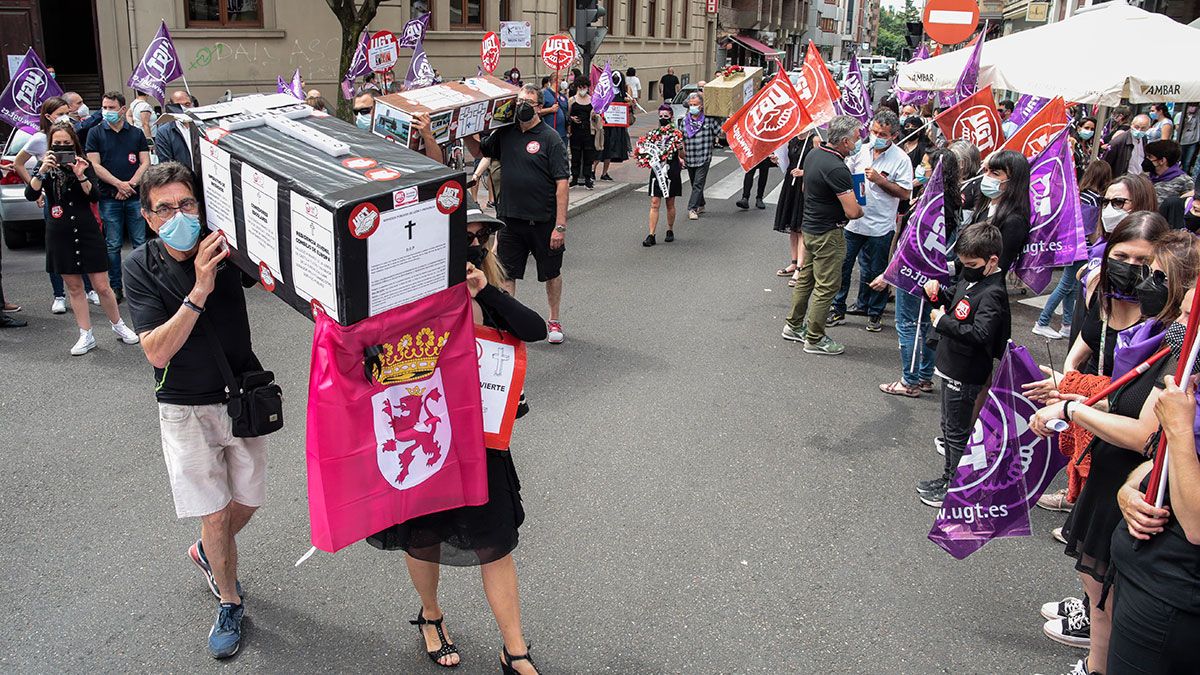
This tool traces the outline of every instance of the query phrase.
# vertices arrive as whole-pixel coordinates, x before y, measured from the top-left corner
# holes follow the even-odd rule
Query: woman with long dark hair
[[[525,519],[520,496],[520,485],[509,449],[487,449],[488,501],[482,506],[461,507],[415,518],[367,537],[368,544],[384,550],[403,550],[411,580],[421,599],[421,608],[412,624],[418,627],[429,658],[442,667],[455,667],[462,661],[456,645],[452,643],[443,625],[444,617],[437,597],[441,565],[480,567],[484,590],[504,640],[500,661],[503,673],[528,675],[536,672],[523,636],[515,565],[511,553],[518,545],[518,529]],[[529,343],[546,339],[546,324],[540,316],[500,289],[507,277],[491,248],[492,235],[504,226],[503,222],[482,213],[474,203],[468,202],[467,216],[468,250],[467,278],[476,324],[494,328]]]
[[[799,261],[802,256],[803,243],[801,227],[803,216],[804,199],[803,194],[803,163],[809,152],[819,144],[819,136],[811,130],[790,140],[787,147],[788,153],[788,165],[783,167],[784,177],[776,210],[773,229],[789,235],[790,263],[776,271],[778,277],[793,277],[799,265]],[[795,286],[795,278],[789,280],[788,286]]]
[[[983,176],[979,183],[979,189],[986,202],[976,205],[973,222],[989,222],[1001,231],[1003,246],[999,264],[1002,270],[1009,271],[1023,249],[1029,234],[1031,210],[1029,195],[1030,174],[1028,161],[1021,153],[1010,150],[1001,150],[989,155],[983,166]]]
[[[1052,403],[1036,412],[1030,419],[1030,429],[1044,437],[1053,433],[1046,424],[1059,419],[1083,428],[1095,435],[1087,450],[1092,462],[1090,474],[1063,527],[1067,555],[1073,557],[1086,594],[1087,611],[1048,620],[1043,629],[1047,636],[1065,644],[1090,648],[1083,672],[1103,672],[1109,658],[1109,640],[1112,627],[1111,604],[1105,604],[1105,583],[1111,576],[1113,532],[1123,520],[1117,494],[1154,448],[1157,421],[1153,409],[1162,390],[1157,388],[1164,375],[1175,370],[1177,354],[1160,361],[1094,407],[1083,406],[1078,396]],[[1183,343],[1165,328],[1180,312],[1181,301],[1200,270],[1200,252],[1192,235],[1159,237],[1144,257],[1155,265],[1126,263],[1135,271],[1139,323],[1143,317],[1150,320],[1133,333],[1108,372],[1120,376],[1165,344],[1178,349]],[[1140,212],[1132,215],[1113,232],[1113,241],[1127,236],[1123,230],[1166,231],[1167,225],[1159,214]],[[1114,286],[1128,287],[1125,273],[1113,274],[1115,258],[1106,258],[1101,283],[1107,285],[1110,276]],[[1120,600],[1108,592],[1107,603]]]

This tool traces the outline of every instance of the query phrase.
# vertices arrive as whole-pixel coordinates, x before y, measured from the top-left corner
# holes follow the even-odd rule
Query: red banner
[[[748,170],[770,154],[781,145],[787,142],[813,123],[812,118],[798,93],[787,76],[776,77],[722,125],[730,146],[743,168]]]
[[[951,140],[966,140],[978,148],[982,157],[999,148],[1003,140],[1000,116],[995,104],[991,86],[989,85],[939,114],[935,120],[944,135]]]
[[[1032,158],[1043,150],[1050,142],[1053,137],[1066,126],[1065,101],[1060,97],[1055,97],[1036,113],[1009,138],[1004,143],[999,149],[1006,150],[1013,150],[1021,153],[1027,158]]]
[[[837,115],[834,101],[840,99],[841,93],[820,53],[810,39],[798,84],[798,96],[807,112],[811,117],[811,124],[817,126],[825,125]]]
[[[493,328],[475,325],[476,353],[479,369],[483,418],[484,440],[486,447],[505,450],[509,448],[511,436],[526,372],[526,346],[521,340]]]
[[[498,35],[494,32],[488,32],[481,41],[481,63],[483,70],[489,73],[494,73],[499,63],[501,46]]]

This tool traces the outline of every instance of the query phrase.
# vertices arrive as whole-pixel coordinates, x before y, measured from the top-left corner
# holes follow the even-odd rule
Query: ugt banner
[[[799,88],[798,92],[800,101],[811,116],[811,122],[805,126],[822,126],[827,124],[837,115],[835,101],[841,98],[841,94],[819,51],[810,38],[798,84]]]
[[[972,52],[953,90],[939,92],[939,99],[943,107],[950,107],[975,93],[977,89],[981,52],[985,39],[987,28],[986,23],[984,28],[977,36],[977,40],[973,43]]]
[[[1024,536],[1030,535],[1029,510],[1068,460],[1057,449],[1057,437],[1040,438],[1028,428],[1028,418],[1041,407],[1022,395],[1022,385],[1045,378],[1025,348],[1010,343],[995,372],[992,385],[942,506],[938,511],[928,538],[957,559],[964,559],[995,537]]]
[[[469,295],[463,283],[346,327],[319,313],[314,331],[307,423],[308,490],[312,544],[331,553],[395,524],[434,512],[485,503],[488,499],[477,349]]]
[[[1000,149],[1012,150],[1022,153],[1028,160],[1042,152],[1057,133],[1067,126],[1067,119],[1064,100],[1060,97],[1056,97],[1027,120],[1004,143]],[[1015,111],[1008,120],[1012,121]]]
[[[1028,94],[1024,94],[1018,100],[1014,107],[1013,111],[1009,117],[1009,121],[1018,126],[1022,125],[1031,118],[1047,104],[1052,99]]]
[[[1030,165],[1031,224],[1027,242],[1014,267],[1015,274],[1036,293],[1042,293],[1048,284],[1054,268],[1072,264],[1087,257],[1087,244],[1080,211],[1080,202],[1068,133],[1064,126]]]
[[[165,99],[165,89],[167,84],[183,75],[183,68],[164,20],[155,37],[150,43],[127,83],[130,88],[151,94],[162,103]]]
[[[933,278],[944,284],[950,280],[944,213],[944,181],[942,164],[940,160],[913,210],[908,225],[893,257],[884,273],[884,280],[898,289],[924,298],[923,285]]]
[[[966,140],[977,147],[981,155],[985,157],[1000,146],[1003,139],[1000,117],[994,101],[991,84],[961,100],[953,106],[941,112],[935,120],[944,135],[951,140]]]
[[[616,92],[612,76],[613,74],[611,65],[611,61],[607,61],[599,76],[594,83],[592,93],[592,97],[593,110],[598,114],[603,115],[614,99]]]
[[[722,125],[731,149],[737,157],[743,169],[747,171],[769,155],[780,145],[789,141],[812,123],[812,119],[788,77],[776,77]]]
[[[63,92],[55,80],[51,78],[44,64],[33,49],[29,48],[20,64],[9,82],[0,94],[0,118],[17,128],[26,127],[40,128],[40,106],[47,99],[53,96],[61,96]]]
[[[910,104],[916,106],[923,106],[930,98],[930,91],[906,91],[896,90],[895,93],[897,100],[901,106]],[[908,63],[915,63],[929,58],[929,52],[927,44],[922,42],[916,53]],[[893,79],[893,86],[896,84]]]
[[[405,79],[406,86],[410,89],[423,87],[431,85],[436,77],[431,65],[429,63],[422,42],[415,46],[409,69]]]
[[[353,83],[356,78],[363,77],[371,72],[367,56],[369,36],[365,30],[361,35],[350,65],[343,79],[341,86],[344,98],[349,99],[354,97]]]
[[[842,84],[842,97],[835,103],[841,114],[852,116],[862,124],[860,128],[860,137],[865,140],[869,135],[869,129],[873,114],[871,109],[870,98],[866,83],[863,78],[859,62],[855,56],[851,55],[847,75]]]

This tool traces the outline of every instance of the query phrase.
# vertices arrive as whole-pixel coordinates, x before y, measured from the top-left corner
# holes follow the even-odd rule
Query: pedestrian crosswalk
[[[726,155],[713,155],[710,165],[710,172],[713,167],[718,165],[725,161],[730,156]],[[639,188],[637,191],[643,194],[648,194],[649,186],[648,178],[650,173],[647,170],[647,178]],[[686,170],[681,171],[681,184],[689,184],[689,176]]]
[[[710,201],[723,201],[732,199],[741,194],[745,174],[735,162],[729,173],[714,183],[712,169],[731,157],[731,155],[714,155],[710,165],[709,183],[705,190],[706,199]],[[769,181],[775,182],[774,187],[764,196],[764,203],[777,206],[786,177],[780,177],[779,172],[771,171]],[[642,194],[648,194],[648,179],[636,191]],[[686,170],[681,175],[683,185],[690,181]]]

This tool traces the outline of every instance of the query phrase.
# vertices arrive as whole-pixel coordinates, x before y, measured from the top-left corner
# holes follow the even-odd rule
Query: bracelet
[[[194,303],[186,296],[183,301],[183,305],[197,314],[202,314],[205,310],[203,307],[199,306]]]
[[[1075,401],[1068,400],[1064,402],[1063,410],[1064,420],[1068,422],[1072,422],[1071,421],[1070,405]]]

